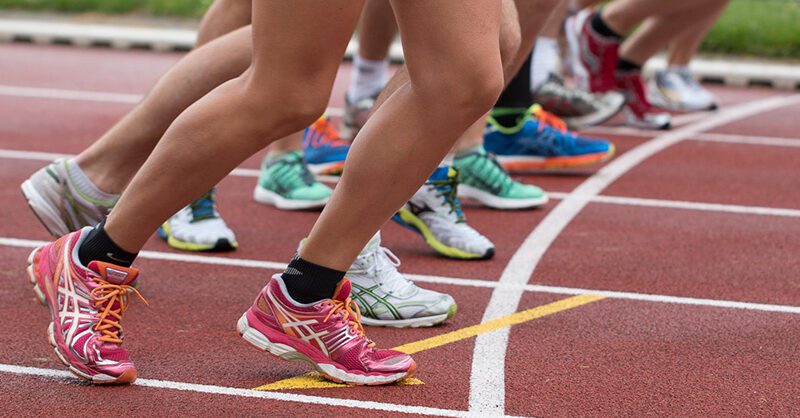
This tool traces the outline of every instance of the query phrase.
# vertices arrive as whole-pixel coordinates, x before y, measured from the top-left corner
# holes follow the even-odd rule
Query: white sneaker
[[[238,245],[234,233],[226,224],[219,214],[215,198],[215,191],[212,189],[182,209],[170,218],[159,228],[158,233],[173,248],[186,251],[228,251],[236,249]]]
[[[718,106],[716,97],[696,81],[688,69],[668,69],[657,72],[650,80],[648,84],[648,95],[653,104],[668,110],[680,112],[686,112],[716,110]]]
[[[420,288],[397,271],[401,261],[388,249],[381,246],[380,233],[377,233],[359,255],[347,273],[352,285],[351,297],[357,304],[362,315],[361,320],[364,325],[395,327],[427,327],[442,323],[455,315],[458,306],[450,295]]]
[[[399,224],[422,235],[428,245],[440,254],[448,258],[465,259],[487,259],[494,256],[495,250],[493,243],[467,224],[461,209],[461,205],[457,197],[458,171],[449,167],[439,167],[416,194],[397,213],[393,218]]]
[[[35,173],[21,184],[21,190],[31,209],[50,234],[56,237],[60,237],[87,226],[94,226],[100,223],[108,214],[118,200],[118,196],[114,195],[106,200],[95,199],[80,191],[68,170],[68,159],[58,159]]]

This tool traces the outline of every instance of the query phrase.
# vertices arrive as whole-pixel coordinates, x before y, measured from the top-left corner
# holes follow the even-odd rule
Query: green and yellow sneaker
[[[538,187],[521,183],[512,179],[508,173],[498,162],[493,154],[487,153],[483,147],[477,147],[474,151],[455,158],[453,165],[460,173],[459,197],[473,199],[488,207],[499,209],[523,209],[541,206],[548,202],[548,197],[543,190]]]
[[[263,162],[258,182],[254,190],[254,200],[260,203],[271,205],[283,210],[295,210],[321,208],[327,203],[332,193],[329,187],[316,180],[303,161],[302,153],[298,151],[293,151],[284,154],[274,160],[267,158]]]

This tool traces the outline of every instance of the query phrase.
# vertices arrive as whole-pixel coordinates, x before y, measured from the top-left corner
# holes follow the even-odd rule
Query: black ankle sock
[[[532,62],[531,61],[532,57],[529,55],[521,67],[503,91],[495,104],[492,116],[501,126],[509,128],[516,126],[520,119],[534,103],[533,97],[531,93],[530,76]]]
[[[637,71],[641,71],[642,66],[626,59],[620,58],[617,64],[617,70],[624,72]]]
[[[618,40],[623,37],[607,26],[607,25],[602,18],[600,11],[598,11],[593,13],[590,22],[590,26],[593,30],[599,34],[604,37],[616,39]]]
[[[80,245],[78,251],[78,256],[80,261],[84,266],[88,266],[91,261],[100,261],[105,262],[123,267],[130,267],[135,259],[138,253],[130,253],[117,246],[104,230],[104,225],[105,221],[103,221],[90,232]]]
[[[286,286],[289,295],[298,302],[303,303],[310,303],[331,298],[338,284],[345,277],[345,272],[332,269],[309,262],[295,255],[281,276]]]

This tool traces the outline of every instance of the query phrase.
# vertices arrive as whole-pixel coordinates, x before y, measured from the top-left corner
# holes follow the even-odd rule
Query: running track
[[[720,112],[678,117],[678,127],[665,133],[640,132],[611,125],[595,129],[614,140],[621,154],[600,170],[521,177],[554,193],[555,200],[541,211],[501,212],[468,206],[469,221],[496,242],[498,256],[487,262],[456,262],[435,257],[417,237],[391,224],[384,227],[384,241],[403,261],[402,270],[429,287],[456,295],[460,310],[454,321],[443,327],[420,330],[370,329],[370,335],[386,348],[408,344],[420,366],[417,384],[378,388],[300,388],[308,379],[283,380],[305,374],[305,366],[280,362],[245,345],[234,331],[235,322],[269,275],[278,271],[317,217],[313,212],[288,213],[255,204],[250,198],[259,157],[248,160],[219,186],[222,213],[237,233],[241,248],[233,254],[186,257],[153,238],[139,264],[146,278],[139,287],[151,306],[134,302],[125,319],[128,345],[142,377],[134,387],[101,388],[84,385],[66,374],[44,338],[49,319],[24,282],[24,259],[37,241],[49,238],[27,209],[17,185],[56,154],[76,154],[118,119],[180,55],[6,44],[0,46],[0,199],[0,315],[6,322],[0,337],[0,390],[4,414],[81,414],[88,405],[93,413],[144,415],[221,415],[378,414],[559,416],[657,415],[800,415],[800,363],[796,354],[800,343],[800,175],[800,94],[766,89],[713,88],[725,104]],[[331,114],[340,108],[348,71],[345,65],[335,88]]]

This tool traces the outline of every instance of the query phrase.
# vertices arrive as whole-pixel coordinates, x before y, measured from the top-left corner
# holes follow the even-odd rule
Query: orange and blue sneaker
[[[303,140],[304,159],[310,171],[315,174],[334,175],[340,174],[343,170],[346,157],[350,147],[350,143],[342,139],[340,135],[328,117],[323,115],[304,131]]]
[[[565,123],[553,115],[542,110],[540,106],[535,105],[523,113],[516,109],[494,109],[489,119],[484,136],[484,148],[495,155],[502,166],[508,170],[532,170],[581,167],[600,163],[612,157],[615,151],[614,145],[606,140],[584,137],[568,131]],[[510,114],[519,114],[520,118],[515,126],[507,127],[498,123],[495,117],[504,116]]]
[[[137,378],[137,372],[126,350],[122,349],[123,337],[121,321],[131,295],[142,296],[132,286],[138,275],[138,270],[95,261],[84,267],[77,258],[77,248],[92,228],[87,227],[64,236],[55,241],[34,250],[29,257],[27,272],[29,281],[40,302],[49,307],[52,321],[48,329],[48,339],[59,359],[78,377],[96,384],[130,384]]]
[[[259,294],[253,304],[238,321],[237,329],[244,339],[257,348],[270,353],[285,360],[302,361],[311,364],[323,376],[335,382],[356,385],[377,385],[390,384],[412,376],[416,369],[416,362],[407,354],[393,350],[377,349],[374,342],[367,338],[360,322],[360,313],[357,306],[350,298],[351,282],[344,278],[337,287],[332,298],[309,304],[301,304],[290,297],[280,275],[275,275]]]

